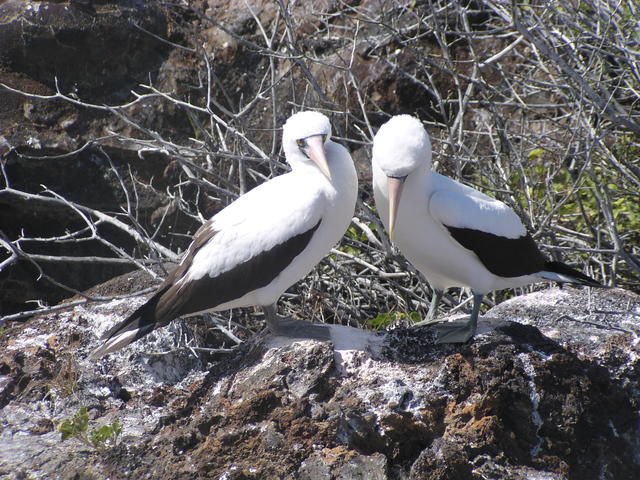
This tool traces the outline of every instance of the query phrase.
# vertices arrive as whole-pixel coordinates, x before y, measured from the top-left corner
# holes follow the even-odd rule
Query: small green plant
[[[539,159],[543,156],[545,152],[545,148],[535,148],[530,151],[527,155],[528,160],[531,161],[535,161]]]
[[[89,431],[89,415],[85,406],[81,406],[78,411],[73,417],[64,420],[57,426],[62,435],[60,440],[64,441],[70,438],[75,438],[90,447],[102,452],[106,451],[107,449],[115,446],[122,429],[118,421],[114,420],[110,425],[106,425]]]
[[[351,225],[345,233],[346,238],[354,242],[350,244],[342,244],[339,248],[339,250],[348,254],[356,256],[361,255],[363,251],[356,245],[362,244],[366,244],[368,241],[366,235]],[[370,229],[372,226],[370,224]]]
[[[2,327],[0,327],[0,337],[2,337],[4,335],[5,331],[6,330]]]
[[[408,318],[412,323],[416,323],[422,320],[419,313],[414,311],[409,313],[401,312],[394,312],[380,313],[375,317],[366,322],[366,326],[374,330],[381,330],[388,327],[396,321]]]

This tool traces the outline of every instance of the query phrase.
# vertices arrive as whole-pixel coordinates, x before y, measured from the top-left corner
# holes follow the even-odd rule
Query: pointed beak
[[[309,157],[317,166],[324,175],[331,181],[331,175],[325,153],[324,146],[324,139],[322,135],[315,135],[306,138],[307,152]]]
[[[392,241],[393,239],[395,226],[398,208],[400,201],[403,188],[406,177],[396,178],[398,177],[388,177],[387,183],[388,185],[389,213],[389,235]]]

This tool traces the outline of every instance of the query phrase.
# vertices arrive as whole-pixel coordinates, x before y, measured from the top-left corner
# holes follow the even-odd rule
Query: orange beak
[[[315,135],[306,138],[307,152],[309,157],[317,166],[324,175],[331,181],[331,175],[325,153],[324,146],[324,137],[321,135]]]
[[[398,209],[404,184],[405,178],[400,178],[388,177],[387,183],[388,183],[389,212],[389,235],[392,241],[393,240],[394,232]]]

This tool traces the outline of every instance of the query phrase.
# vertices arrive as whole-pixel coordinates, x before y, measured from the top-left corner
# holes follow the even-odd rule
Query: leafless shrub
[[[335,3],[332,11],[312,12],[279,0],[268,23],[247,3],[252,20],[249,32],[240,34],[225,24],[196,11],[202,24],[224,34],[236,47],[254,56],[252,92],[234,92],[219,73],[221,66],[196,31],[189,45],[173,45],[187,52],[199,68],[199,84],[164,92],[152,84],[140,85],[127,104],[112,106],[93,105],[60,91],[50,96],[33,95],[3,84],[4,90],[38,99],[61,100],[82,108],[109,112],[121,127],[83,144],[110,160],[102,145],[121,144],[143,156],[155,152],[179,163],[182,182],[163,193],[170,203],[193,219],[205,220],[202,204],[224,206],[258,183],[287,170],[279,155],[279,126],[293,109],[317,108],[332,116],[336,135],[351,148],[361,168],[361,202],[343,243],[307,278],[286,293],[280,303],[282,312],[310,319],[361,325],[381,312],[425,312],[430,289],[405,260],[392,250],[374,211],[367,167],[371,140],[378,126],[391,114],[412,113],[424,119],[434,140],[435,169],[495,195],[515,209],[549,255],[585,266],[590,274],[609,284],[640,290],[640,198],[639,23],[636,3],[593,0],[562,2],[451,1]],[[32,262],[42,274],[41,262],[123,262],[160,276],[155,266],[175,261],[179,255],[159,241],[155,233],[137,222],[136,189],[152,186],[120,181],[127,202],[119,212],[102,212],[80,205],[45,187],[38,194],[13,189],[4,168],[2,196],[56,204],[81,219],[84,226],[63,235],[35,239],[26,232],[19,238],[0,238],[6,256],[0,265],[3,271],[19,260]],[[193,127],[193,136],[177,140],[147,126],[139,107],[161,103],[182,110]],[[105,245],[112,254],[102,257],[56,257],[34,254],[27,244],[92,241]],[[104,223],[135,240],[137,247],[129,251],[99,235]],[[462,292],[448,303],[455,306],[467,297]],[[114,176],[134,175],[113,166]],[[25,312],[3,318],[12,321],[32,313]],[[501,300],[507,293],[497,293],[488,302]],[[46,279],[64,286],[64,278]],[[184,192],[187,186],[194,193],[188,199]]]

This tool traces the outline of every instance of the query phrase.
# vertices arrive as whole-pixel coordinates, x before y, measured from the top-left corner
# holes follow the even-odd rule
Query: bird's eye
[[[297,146],[302,149],[305,145],[305,144],[304,140],[300,139],[298,139],[297,141],[296,139]]]

